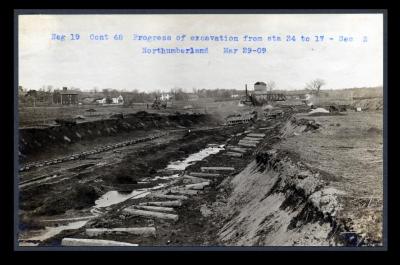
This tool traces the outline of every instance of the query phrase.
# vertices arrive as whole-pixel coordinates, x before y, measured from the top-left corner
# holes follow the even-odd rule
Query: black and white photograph
[[[237,247],[252,249],[296,249],[309,247],[333,250],[383,249],[386,245],[385,174],[385,46],[385,11],[304,12],[287,10],[283,12],[165,12],[90,12],[71,10],[30,11],[18,10],[16,14],[17,53],[16,113],[15,210],[15,250],[64,249],[121,249],[134,251],[144,249],[208,249],[227,250]]]

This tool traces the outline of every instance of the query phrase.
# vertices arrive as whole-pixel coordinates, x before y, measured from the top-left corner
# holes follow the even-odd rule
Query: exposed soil
[[[59,246],[63,237],[88,238],[85,232],[86,228],[107,228],[152,226],[156,228],[156,236],[114,235],[105,235],[92,238],[134,243],[143,246],[378,246],[382,244],[381,216],[382,198],[382,170],[375,164],[368,167],[365,163],[380,162],[382,147],[382,128],[379,124],[379,114],[349,112],[344,115],[314,116],[310,118],[306,113],[310,110],[303,107],[282,107],[284,115],[275,119],[262,120],[244,125],[200,130],[176,130],[167,137],[141,145],[103,154],[99,160],[109,162],[102,166],[83,166],[71,177],[56,183],[44,183],[27,187],[21,190],[21,229],[41,229],[44,225],[36,221],[45,217],[73,216],[87,212],[94,204],[95,200],[108,191],[116,190],[127,193],[140,188],[152,187],[161,183],[167,185],[154,192],[168,191],[170,187],[182,187],[187,184],[196,183],[194,178],[186,176],[192,172],[202,172],[201,167],[233,167],[234,171],[217,171],[221,176],[209,179],[210,184],[196,195],[190,195],[174,212],[180,217],[177,222],[134,216],[122,211],[127,207],[154,200],[148,196],[141,198],[132,198],[105,208],[104,213],[92,219],[79,229],[65,231],[39,243],[45,245]],[[205,148],[209,144],[223,144],[227,148],[190,165],[174,180],[155,178],[169,176],[163,170],[171,161],[180,160]],[[250,147],[239,157],[227,155],[228,147],[242,147],[238,143],[250,133],[265,134],[255,147]],[[192,121],[182,121],[177,116],[167,119],[176,126],[194,126]],[[364,168],[362,172],[356,174],[361,162]],[[366,122],[365,117],[369,117],[374,121]],[[367,184],[360,188],[359,182]]]
[[[123,119],[114,118],[99,120],[88,122],[80,122],[76,124],[66,125],[51,126],[43,128],[30,128],[20,129],[19,134],[19,149],[21,162],[44,159],[60,154],[80,150],[79,146],[83,148],[104,143],[111,143],[118,140],[137,135],[142,135],[151,130],[182,128],[196,126],[214,126],[218,124],[210,115],[198,114],[185,114],[163,115],[152,113],[142,112],[125,115]]]

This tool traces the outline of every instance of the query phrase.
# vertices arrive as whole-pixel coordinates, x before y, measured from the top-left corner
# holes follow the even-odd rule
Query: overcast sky
[[[275,80],[278,89],[302,89],[308,81],[319,77],[326,81],[325,89],[373,86],[383,85],[383,16],[379,14],[279,15],[236,15],[25,15],[19,16],[19,84],[26,88],[37,89],[45,85],[76,87],[85,90],[108,88],[131,90],[136,89],[148,91],[155,90],[168,90],[174,87],[182,87],[189,91],[193,88],[230,88],[243,89],[246,83],[251,86],[257,81]],[[231,35],[240,37],[247,35],[267,37],[273,35],[279,35],[283,38],[281,42],[227,42],[194,42],[190,41],[144,42],[132,40],[132,34],[149,35],[193,35]],[[209,47],[209,55],[152,55],[142,54],[142,47]],[[116,33],[124,34],[124,41],[92,41],[88,39],[91,33],[98,34],[108,34],[112,37]],[[79,33],[81,37],[79,41],[50,41],[51,33],[67,34]],[[243,47],[267,47],[267,54],[241,54]],[[288,34],[298,37],[303,34],[312,37],[309,43],[299,41],[292,43],[285,41]],[[240,55],[223,55],[223,47],[239,48]],[[352,36],[355,40],[351,43],[337,42],[339,35]],[[324,42],[314,42],[315,35],[326,35]],[[362,42],[363,35],[368,37],[368,42]],[[334,41],[325,40],[327,36],[334,37]]]

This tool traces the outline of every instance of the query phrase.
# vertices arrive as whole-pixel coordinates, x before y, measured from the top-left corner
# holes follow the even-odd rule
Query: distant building
[[[120,96],[113,98],[109,97],[99,98],[95,100],[96,103],[101,104],[123,104],[124,102],[124,100],[121,94]]]
[[[98,99],[97,98],[96,103],[101,104],[105,104],[106,102],[106,98],[101,98],[103,99]]]
[[[164,94],[161,94],[160,100],[165,101],[167,101],[171,99],[172,98],[170,94],[166,93],[162,93]]]
[[[122,104],[124,103],[124,99],[123,99],[122,95],[117,96],[119,97],[113,98],[112,99],[112,104]]]
[[[77,105],[78,103],[78,94],[76,91],[68,90],[67,87],[63,87],[63,90],[61,91],[58,90],[54,91],[53,96],[53,101],[55,104],[70,105]]]
[[[263,94],[267,93],[267,90],[266,83],[262,82],[256,82],[254,85],[254,93],[257,94]]]
[[[282,101],[286,100],[286,98],[285,94],[281,93],[273,92],[269,91],[268,93],[266,83],[262,82],[256,82],[254,85],[254,92],[252,95],[253,100],[253,104],[262,105],[271,101]]]

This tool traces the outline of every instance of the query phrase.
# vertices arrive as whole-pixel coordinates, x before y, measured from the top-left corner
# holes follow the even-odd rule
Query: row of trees
[[[305,88],[305,90],[314,92],[315,93],[318,95],[320,91],[322,86],[326,84],[324,80],[319,78],[318,78],[306,83]],[[275,89],[276,87],[276,83],[273,81],[268,81],[266,84],[267,91],[271,91]]]

